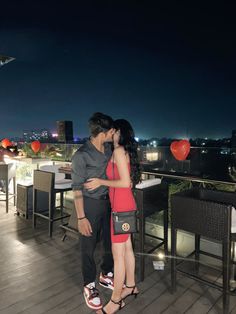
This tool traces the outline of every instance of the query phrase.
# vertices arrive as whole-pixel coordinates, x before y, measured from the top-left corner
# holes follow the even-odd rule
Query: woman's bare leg
[[[135,259],[132,244],[131,240],[131,236],[130,235],[128,239],[125,243],[125,261],[126,279],[126,285],[130,287],[135,286]],[[131,293],[132,289],[130,288],[124,288],[122,292],[122,298],[123,298],[129,294]],[[137,287],[134,291],[134,292],[138,292],[138,291]]]
[[[125,279],[125,242],[123,243],[112,243],[112,250],[114,262],[114,289],[112,294],[111,299],[115,301],[120,301],[121,299],[121,295]],[[112,313],[118,310],[119,306],[109,301],[107,305],[105,306],[104,310],[108,313]]]
[[[120,299],[122,290],[124,284],[125,278],[125,246],[125,242],[121,243],[113,243],[112,246],[112,250],[114,262],[114,289],[112,294],[112,298],[114,298],[114,300]]]

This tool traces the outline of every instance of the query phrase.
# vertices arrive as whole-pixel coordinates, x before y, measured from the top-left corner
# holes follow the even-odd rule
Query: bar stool
[[[16,204],[16,167],[14,163],[4,164],[1,163],[0,166],[0,181],[2,181],[2,191],[5,197],[4,199],[0,199],[0,201],[5,201],[6,203],[6,213],[8,213],[9,207],[9,199],[14,198],[14,207]],[[9,190],[9,186],[12,179],[13,183],[13,193],[10,193]]]
[[[145,263],[145,254],[150,254],[160,247],[164,245],[165,255],[168,255],[168,184],[159,182],[159,184],[149,186],[142,188],[136,188],[139,186],[138,184],[134,190],[134,194],[136,201],[138,212],[138,227],[139,231],[138,236],[138,244],[139,242],[138,250],[139,255],[140,253],[139,262],[139,277],[140,281],[144,281]],[[163,237],[158,237],[148,233],[145,230],[145,226],[146,218],[154,213],[163,211]],[[161,241],[149,250],[145,250],[145,237],[150,237],[156,239]],[[151,181],[151,180],[146,180],[143,182]],[[162,180],[158,179],[154,179],[157,180]]]
[[[64,233],[63,232],[62,241],[63,241],[68,237],[69,237],[73,238],[77,240],[79,239],[78,222],[77,213],[75,207],[74,207],[71,212],[71,215],[67,223],[60,225]]]
[[[33,189],[33,227],[36,228],[36,217],[40,217],[49,221],[49,236],[52,237],[53,226],[53,222],[60,220],[64,220],[62,219],[71,216],[63,212],[64,207],[63,206],[63,202],[60,203],[61,215],[58,217],[54,217],[56,207],[55,204],[56,198],[56,194],[59,193],[62,195],[61,200],[62,200],[64,192],[72,190],[71,185],[67,183],[63,184],[59,184],[55,183],[55,173],[53,172],[38,170],[34,170]],[[41,191],[41,198],[44,192],[44,197],[48,197],[48,204],[47,208],[38,208],[38,195]]]
[[[234,235],[231,232],[231,214],[236,206],[236,197],[235,193],[210,190],[204,189],[194,188],[189,190],[177,193],[171,196],[171,253],[172,257],[171,262],[171,275],[172,291],[176,292],[176,277],[178,271],[196,280],[223,291],[223,309],[224,313],[228,313],[229,309],[230,280],[231,252],[231,241],[235,239]],[[195,234],[195,249],[189,256],[195,255],[195,261],[198,262],[200,258],[199,254],[204,254],[213,257],[215,257],[222,260],[223,286],[217,284],[200,277],[198,273],[199,264],[197,264],[196,273],[192,274],[176,266],[176,237],[178,228]],[[200,237],[202,236],[218,241],[222,243],[222,257],[200,250]]]
[[[72,179],[66,179],[66,174],[64,173],[59,173],[59,168],[62,166],[58,165],[44,165],[40,167],[40,170],[55,173],[55,190],[57,190],[56,194],[57,193],[60,193],[60,207],[62,211],[64,207],[64,192],[71,190]]]

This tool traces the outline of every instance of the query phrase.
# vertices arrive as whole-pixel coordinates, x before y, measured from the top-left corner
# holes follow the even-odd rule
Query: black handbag
[[[137,210],[135,209],[133,210],[128,211],[124,212],[118,212],[112,211],[112,218],[114,234],[116,235],[121,234],[127,234],[136,233],[137,231],[137,214],[136,216]],[[114,203],[115,191],[115,187],[114,189],[113,198],[113,205]],[[113,180],[114,178],[114,161],[113,163]]]
[[[137,232],[137,221],[136,210],[131,210],[133,211],[121,212],[112,212],[112,217],[114,234],[116,235],[121,234],[129,234]]]

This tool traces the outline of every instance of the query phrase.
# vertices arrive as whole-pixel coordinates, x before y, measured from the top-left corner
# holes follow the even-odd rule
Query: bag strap
[[[112,155],[112,179],[113,181],[115,176],[114,171],[114,155]],[[113,192],[113,207],[114,205],[115,191],[115,187],[112,189],[114,189]]]

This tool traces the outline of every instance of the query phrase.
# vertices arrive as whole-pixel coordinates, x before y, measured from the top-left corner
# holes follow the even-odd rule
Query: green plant
[[[26,155],[26,157],[33,158],[40,157],[40,152],[36,153],[35,154],[30,145],[30,144],[27,143],[22,146],[22,150]]]

